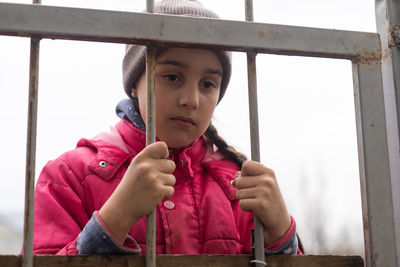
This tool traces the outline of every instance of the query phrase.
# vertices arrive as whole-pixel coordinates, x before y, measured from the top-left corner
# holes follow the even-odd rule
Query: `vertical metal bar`
[[[387,124],[388,143],[389,150],[392,186],[394,215],[395,221],[397,257],[398,267],[400,267],[400,152],[400,63],[400,1],[388,0],[376,0],[376,19],[377,29],[380,35],[382,47],[382,65],[383,87],[385,102],[385,108]]]
[[[156,48],[149,46],[147,47],[146,62],[146,71],[147,87],[146,110],[146,146],[154,142],[155,142],[155,105],[154,82],[155,58]],[[146,267],[156,267],[156,211],[154,208],[146,217]],[[149,13],[154,13],[154,0],[147,0],[146,11]]]
[[[253,161],[260,161],[259,136],[258,112],[257,89],[256,61],[256,53],[248,52],[247,55],[248,87],[249,105],[250,125],[251,147],[251,156]],[[265,261],[264,242],[264,226],[260,219],[256,216],[254,216],[255,231],[254,235],[255,243],[255,267],[261,267],[266,265]],[[253,0],[246,0],[245,5],[246,21],[254,21],[253,10]]]
[[[383,267],[398,266],[398,262],[396,258],[396,246],[394,214],[393,209],[391,180],[386,127],[385,110],[382,83],[381,65],[379,61],[370,62],[353,62],[353,75],[355,98],[358,147],[359,155],[360,177],[364,230],[365,248],[366,266],[371,267]]]
[[[245,3],[245,20],[248,21],[254,21],[253,8],[253,1],[251,0],[246,0]]]
[[[34,199],[35,164],[36,152],[37,117],[38,101],[38,89],[39,67],[39,61],[40,39],[36,38],[31,38],[30,55],[30,62],[29,85],[28,108],[27,133],[26,165],[25,180],[25,197],[24,220],[23,248],[22,267],[33,267],[33,243]],[[32,4],[40,4],[41,0],[34,0]]]
[[[154,0],[147,0],[146,7],[146,12],[149,13],[154,13]]]
[[[248,85],[249,105],[250,125],[251,147],[251,156],[253,161],[260,161],[259,138],[258,110],[257,94],[256,59],[256,53],[247,52],[248,78]],[[260,219],[256,216],[254,216],[255,232],[255,262],[257,267],[265,266],[264,241],[264,226]]]
[[[147,91],[146,112],[146,146],[154,142],[155,142],[155,106],[154,83],[155,55],[155,49],[151,47],[147,47],[146,64]],[[156,211],[154,210],[146,216],[146,267],[156,267]]]

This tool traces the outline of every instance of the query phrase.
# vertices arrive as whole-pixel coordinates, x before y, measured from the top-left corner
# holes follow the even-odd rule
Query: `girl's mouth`
[[[190,118],[184,117],[178,116],[180,117],[175,117],[170,119],[178,126],[184,128],[190,128],[194,126],[196,126],[195,125],[194,121]]]

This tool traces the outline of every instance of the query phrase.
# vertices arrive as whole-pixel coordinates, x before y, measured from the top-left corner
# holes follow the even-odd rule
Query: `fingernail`
[[[235,183],[236,178],[232,180],[231,179],[230,183],[233,188],[237,189],[237,188],[234,183]]]

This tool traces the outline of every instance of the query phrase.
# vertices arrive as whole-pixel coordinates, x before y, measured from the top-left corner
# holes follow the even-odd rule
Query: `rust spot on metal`
[[[163,36],[163,29],[165,24],[163,21],[161,24],[158,32],[160,36]]]
[[[372,64],[376,64],[376,63],[381,61],[382,55],[382,50],[380,49],[373,51],[368,50],[364,48],[365,49],[362,49],[360,54],[359,55],[358,59],[360,64],[368,64],[368,65]]]
[[[398,25],[393,25],[389,31],[389,47],[395,47],[400,48],[400,26]]]
[[[369,223],[368,214],[365,214],[363,217],[363,226],[364,232],[369,232]]]
[[[378,262],[379,254],[378,252],[377,252],[375,252],[372,260],[372,266],[376,266],[377,260]]]
[[[264,32],[259,30],[258,32],[258,36],[261,38],[265,38],[265,33]]]

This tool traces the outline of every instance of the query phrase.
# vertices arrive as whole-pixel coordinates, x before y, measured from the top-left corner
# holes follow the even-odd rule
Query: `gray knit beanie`
[[[134,45],[127,45],[125,55],[123,61],[123,83],[125,91],[130,98],[131,96],[131,89],[145,70],[146,60],[146,46]],[[220,18],[214,12],[205,8],[197,0],[163,0],[155,4],[154,11],[155,13],[198,17],[211,18]],[[221,100],[225,92],[229,82],[231,74],[231,52],[218,50],[213,50],[218,56],[221,62],[223,69],[223,75],[218,103]]]

